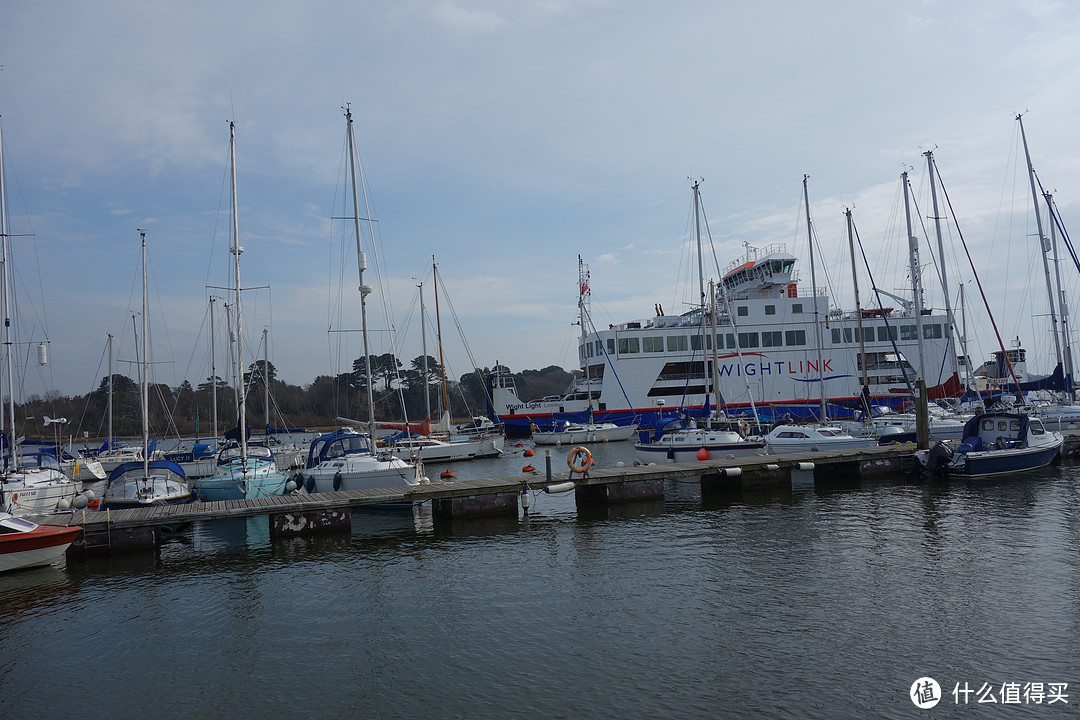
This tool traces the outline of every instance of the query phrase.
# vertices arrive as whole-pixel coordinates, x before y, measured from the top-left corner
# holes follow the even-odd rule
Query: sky
[[[578,255],[590,267],[593,322],[598,326],[686,310],[697,281],[691,220],[691,182],[700,180],[711,275],[752,247],[783,243],[801,259],[801,279],[810,286],[802,181],[807,178],[820,288],[827,288],[835,307],[854,307],[843,211],[850,208],[878,287],[901,295],[907,280],[900,174],[909,170],[929,304],[943,305],[927,242],[936,245],[924,152],[931,149],[954,212],[940,209],[952,295],[963,282],[972,356],[979,362],[997,346],[959,236],[964,238],[1005,344],[1019,336],[1035,369],[1052,367],[1046,294],[1016,116],[1022,113],[1034,165],[1068,227],[1080,190],[1076,118],[1080,116],[1080,12],[1072,3],[1051,1],[775,2],[535,0],[168,2],[15,0],[0,10],[0,98],[8,216],[21,362],[47,333],[49,365],[22,373],[17,395],[89,393],[107,373],[106,335],[114,335],[114,371],[134,377],[133,315],[141,312],[139,229],[147,232],[153,380],[175,386],[209,377],[208,299],[217,296],[215,371],[227,379],[224,309],[231,272],[228,121],[236,122],[238,222],[242,259],[244,358],[260,355],[263,328],[279,379],[297,385],[350,369],[360,350],[358,279],[347,195],[344,107],[350,106],[376,233],[366,247],[372,353],[389,352],[392,337],[405,364],[426,346],[436,356],[432,260],[438,263],[443,350],[451,377],[498,362],[517,370],[576,366]],[[422,282],[428,317],[422,337],[417,300]],[[1062,263],[1063,280],[1072,295],[1078,269]]]

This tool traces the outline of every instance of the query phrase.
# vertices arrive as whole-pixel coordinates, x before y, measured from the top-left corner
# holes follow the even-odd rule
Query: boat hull
[[[67,549],[82,531],[82,527],[65,527],[49,525],[38,525],[35,529],[29,532],[6,535],[0,538],[0,572],[51,564],[63,555]]]
[[[533,431],[532,436],[536,445],[559,445],[566,444],[570,445],[591,442],[612,442],[629,440],[637,430],[636,424],[627,425],[611,427],[584,427],[580,429],[546,432]]]

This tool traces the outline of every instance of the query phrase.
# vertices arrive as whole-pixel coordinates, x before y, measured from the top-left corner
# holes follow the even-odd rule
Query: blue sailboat
[[[216,470],[210,476],[192,480],[192,491],[202,501],[250,499],[280,495],[297,490],[297,485],[286,472],[278,468],[275,457],[268,446],[250,443],[246,415],[246,394],[241,374],[241,387],[236,388],[238,403],[237,442],[218,451]],[[243,250],[238,241],[238,217],[236,195],[235,124],[230,121],[230,160],[232,180],[232,246],[230,250],[233,255],[235,294],[234,298],[237,358],[237,368],[243,368],[243,328],[241,307],[240,256]]]

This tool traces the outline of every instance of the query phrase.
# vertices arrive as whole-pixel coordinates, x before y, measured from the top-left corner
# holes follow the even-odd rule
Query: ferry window
[[[894,327],[879,326],[877,329],[877,337],[879,341],[896,340],[897,334],[896,328]]]
[[[791,309],[792,314],[801,314],[803,311],[803,306],[800,302],[795,304],[792,304]]]
[[[778,347],[782,346],[782,332],[778,331],[771,331],[761,333],[761,339],[762,347]]]
[[[644,352],[663,352],[664,348],[664,337],[655,337],[647,336],[642,339],[642,348]]]
[[[735,335],[732,333],[726,333],[726,347],[729,349],[736,349],[737,345]]]
[[[629,338],[619,338],[619,354],[625,354],[640,353],[640,345],[639,338],[635,337]]]
[[[789,346],[806,346],[806,335],[805,330],[790,330],[785,332],[785,344]]]
[[[905,325],[900,327],[900,340],[904,341],[917,339],[916,328],[912,326]]]
[[[748,316],[748,306],[737,306],[737,316]]]
[[[687,351],[687,336],[680,335],[678,336],[667,336],[667,348],[669,352],[680,351]]]
[[[841,343],[841,328],[831,328],[832,337],[832,341],[835,345]]]
[[[690,337],[691,345],[691,349],[695,351],[701,350],[703,346],[702,340],[702,336],[698,335],[694,335]]]
[[[854,336],[855,342],[865,342],[874,340],[873,328],[863,329],[856,327],[854,330]]]
[[[853,334],[852,333],[852,328],[843,327],[844,341],[846,343],[852,343]]]
[[[765,315],[776,315],[776,305],[765,305]]]
[[[755,348],[759,346],[759,342],[758,333],[739,333],[738,336],[739,346],[744,349],[751,348]]]
[[[615,351],[615,342],[613,338],[609,338],[607,341],[607,345],[608,353],[612,355]]]
[[[926,325],[923,327],[925,339],[940,339],[942,336],[942,329],[940,324],[934,324],[930,325]]]

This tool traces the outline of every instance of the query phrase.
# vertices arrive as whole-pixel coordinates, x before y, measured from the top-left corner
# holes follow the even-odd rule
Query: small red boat
[[[82,531],[82,526],[69,527],[52,525],[39,525],[21,517],[16,517],[6,513],[0,513],[0,572],[22,568],[50,564],[61,556]]]

